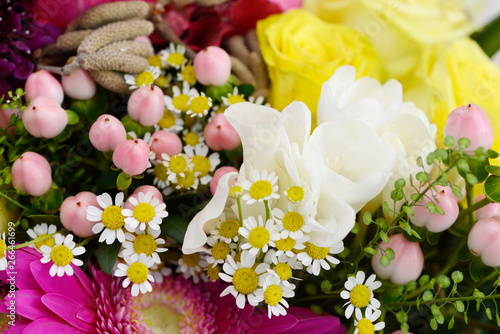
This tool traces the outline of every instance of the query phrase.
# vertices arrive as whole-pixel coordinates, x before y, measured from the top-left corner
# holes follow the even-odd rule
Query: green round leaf
[[[484,192],[487,198],[494,202],[500,203],[500,176],[492,175],[490,175],[486,180],[484,186]]]

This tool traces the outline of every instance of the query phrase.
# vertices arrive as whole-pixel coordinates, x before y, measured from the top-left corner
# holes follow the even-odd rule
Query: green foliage
[[[104,243],[100,243],[97,249],[97,259],[100,267],[106,274],[111,274],[114,266],[117,260],[118,254],[121,247],[121,243],[117,240],[110,245]]]

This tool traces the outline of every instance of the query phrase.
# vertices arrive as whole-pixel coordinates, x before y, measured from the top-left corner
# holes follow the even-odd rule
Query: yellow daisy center
[[[184,139],[185,143],[191,146],[194,146],[199,143],[199,135],[194,132],[189,131],[184,135]]]
[[[156,178],[161,181],[165,181],[168,179],[168,175],[167,174],[168,169],[163,163],[159,163],[154,166],[154,171],[153,173]]]
[[[306,247],[306,252],[311,258],[315,260],[319,260],[323,259],[327,256],[329,252],[329,248],[327,247],[320,247],[316,246],[309,242],[307,242],[304,244]]]
[[[181,75],[184,81],[185,81],[191,86],[193,86],[196,82],[196,78],[194,70],[194,68],[192,65],[188,65],[184,67],[185,68],[181,71]]]
[[[303,216],[296,212],[291,211],[284,216],[282,220],[283,225],[286,230],[293,232],[300,230],[303,226],[304,222],[304,220]]]
[[[151,204],[147,203],[138,203],[140,204],[136,205],[133,211],[133,215],[135,219],[141,223],[147,223],[151,221],[155,216],[156,215],[154,207]]]
[[[215,243],[212,249],[212,254],[215,260],[224,260],[230,252],[230,248],[229,248],[228,244],[227,244],[223,242],[219,242]]]
[[[0,239],[0,258],[4,258],[5,257],[5,253],[7,246],[4,240],[2,239]]]
[[[275,243],[277,249],[285,252],[288,251],[292,250],[295,245],[296,245],[296,241],[293,239],[289,237],[285,239],[283,239],[277,240]]]
[[[176,155],[171,157],[170,156],[169,166],[170,170],[175,174],[179,174],[185,171],[187,168],[188,163],[185,157],[181,155]]]
[[[155,55],[153,56],[152,56],[147,59],[150,65],[153,66],[157,67],[161,67],[161,59],[159,55]]]
[[[174,53],[170,53],[166,60],[167,62],[168,63],[175,66],[179,66],[183,64],[185,60],[186,59],[184,55],[177,52],[172,52]]]
[[[295,203],[299,202],[303,199],[304,195],[304,190],[302,187],[296,186],[292,186],[286,191],[287,198],[290,202]]]
[[[199,173],[198,177],[203,177],[209,173],[211,168],[211,164],[208,158],[203,156],[196,155],[191,158],[191,162],[193,163],[193,172],[197,172]]]
[[[369,303],[371,298],[371,294],[370,291],[367,286],[363,285],[364,284],[361,284],[357,285],[351,290],[350,295],[350,299],[351,303],[354,307],[359,308],[366,307]]]
[[[193,113],[200,115],[205,115],[207,111],[208,111],[210,107],[209,100],[206,96],[198,96],[193,98],[190,102],[190,109],[191,109]]]
[[[249,294],[255,291],[258,287],[258,283],[259,281],[257,273],[253,269],[244,267],[235,271],[233,278],[233,284],[236,291],[242,294]]]
[[[52,248],[55,244],[55,239],[52,237],[46,239],[35,243],[36,248],[40,250],[41,246],[45,245]],[[6,249],[1,247],[3,247],[2,243],[3,241],[4,240],[0,240],[0,248],[0,255],[4,254],[2,252]],[[37,237],[40,238],[48,235],[46,234],[41,234]],[[0,256],[0,258],[2,257],[4,256]],[[3,243],[4,245],[6,244],[4,243]]]
[[[185,171],[184,176],[177,176],[177,183],[180,187],[184,189],[188,189],[192,187],[195,183],[196,179],[195,174],[192,172],[186,172]]]
[[[165,110],[162,117],[158,123],[158,124],[160,127],[161,128],[169,128],[176,124],[176,118],[174,114],[170,111],[169,110]]]
[[[140,87],[143,85],[149,86],[150,85],[153,83],[154,83],[154,77],[152,73],[147,71],[145,71],[138,74],[135,80],[136,85],[139,87]]]
[[[364,318],[365,319],[361,319],[356,326],[357,329],[359,334],[374,334],[375,330],[375,327],[372,322],[368,319]]]
[[[195,253],[191,254],[186,254],[182,255],[182,259],[185,265],[189,266],[190,267],[196,267],[199,265],[201,257],[200,258],[200,253]]]
[[[101,218],[102,222],[107,229],[111,230],[115,230],[120,229],[124,226],[125,222],[124,223],[125,218],[122,214],[122,209],[116,205],[112,205],[104,209]]]
[[[269,242],[270,238],[270,234],[268,230],[264,227],[260,226],[256,226],[258,227],[253,228],[249,234],[248,239],[249,242],[252,247],[257,248],[263,248]]]
[[[206,269],[206,272],[209,279],[213,282],[217,281],[219,278],[219,273],[221,272],[219,266],[214,266],[213,268],[210,264]]]
[[[184,112],[188,110],[189,109],[188,104],[190,98],[191,97],[185,94],[181,94],[181,95],[174,97],[173,96],[172,103],[173,105],[176,109],[182,111],[180,112]]]
[[[230,189],[229,194],[230,197],[235,199],[240,198],[243,194],[243,190],[241,186],[235,186]]]
[[[169,83],[169,78],[168,78],[165,76],[161,75],[154,81],[155,85],[156,85],[161,88],[165,88]]]
[[[222,222],[219,229],[219,234],[223,237],[228,239],[232,239],[238,236],[238,231],[240,227],[240,223],[238,221],[234,220],[227,220],[223,222]]]
[[[57,266],[63,267],[71,263],[72,260],[74,256],[67,246],[63,245],[60,245],[53,248],[50,254],[53,263]]]
[[[267,287],[264,293],[264,300],[267,305],[274,306],[278,304],[281,301],[283,294],[282,288],[278,285],[269,285],[271,286]]]
[[[149,256],[155,252],[157,248],[157,244],[153,236],[149,234],[140,234],[135,238],[134,243],[134,251],[138,254],[144,253],[147,256]]]
[[[228,96],[228,104],[232,105],[237,103],[244,102],[245,102],[245,100],[241,95],[235,94],[237,95],[232,95]]]
[[[250,188],[249,191],[250,196],[254,199],[263,199],[271,195],[273,190],[272,185],[269,181],[265,180],[260,180],[253,183]]]
[[[290,266],[286,263],[278,263],[274,269],[274,270],[281,280],[287,280],[292,277],[292,270]]]
[[[127,270],[127,276],[132,283],[136,284],[140,284],[148,280],[147,275],[149,274],[149,270],[146,265],[140,262],[134,262],[136,263],[131,264]]]

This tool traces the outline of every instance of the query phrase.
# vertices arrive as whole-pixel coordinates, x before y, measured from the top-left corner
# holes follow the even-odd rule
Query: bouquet
[[[443,3],[362,1],[353,5],[334,1],[175,0],[162,2],[120,1],[48,9],[44,2],[9,1],[0,5],[3,40],[0,108],[0,306],[2,331],[9,333],[272,333],[391,333],[458,332],[470,327],[488,333],[499,329],[500,245],[500,218],[499,113],[494,107],[500,98],[494,89],[500,70],[474,41],[488,40],[498,21],[481,30],[468,18],[462,5],[442,7]],[[419,16],[409,13],[417,8],[428,15],[431,29],[416,32]],[[376,34],[369,28],[376,22],[380,29]],[[395,44],[387,53],[387,41]]]

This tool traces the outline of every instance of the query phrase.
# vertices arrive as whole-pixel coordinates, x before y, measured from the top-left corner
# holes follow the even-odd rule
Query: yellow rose
[[[432,43],[452,40],[466,36],[476,29],[469,19],[464,9],[464,0],[344,0],[304,0],[304,7],[322,19],[331,23],[344,24],[356,29],[367,36],[376,48],[390,78],[398,78],[408,74],[418,61],[422,43]]]
[[[272,88],[270,95],[270,101],[274,108],[281,110],[294,100],[306,103],[313,115],[313,124],[315,124],[316,108],[323,83],[330,78],[337,68],[343,65],[352,65],[356,67],[356,73],[358,77],[366,76],[381,79],[383,74],[381,63],[368,39],[354,30],[345,26],[326,23],[305,10],[293,10],[288,12],[271,16],[257,23],[257,32],[263,57],[268,67]]]
[[[500,152],[500,68],[489,59],[476,42],[466,37],[457,40],[451,43],[440,43],[424,46],[420,61],[414,72],[406,78],[400,79],[405,90],[405,100],[414,102],[421,109],[427,113],[431,121],[438,125],[438,142],[442,141],[444,125],[450,112],[459,106],[474,103],[481,107],[486,113],[493,127],[495,135],[493,149]],[[495,164],[500,164],[500,160],[498,158]]]

